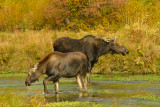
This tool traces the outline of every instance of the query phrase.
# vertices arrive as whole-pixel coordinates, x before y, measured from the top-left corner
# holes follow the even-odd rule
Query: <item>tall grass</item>
[[[100,57],[98,63],[96,63],[92,71],[92,73],[96,73],[119,72],[125,72],[125,71],[133,73],[158,73],[160,69],[160,65],[159,67],[160,61],[160,46],[159,31],[155,29],[150,29],[146,28],[146,30],[142,29],[137,29],[137,27],[129,26],[127,26],[122,29],[116,32],[108,32],[100,30],[93,31],[87,32],[82,31],[75,33],[77,32],[65,31],[50,31],[46,30],[36,31],[31,31],[12,33],[0,33],[0,40],[1,44],[0,49],[0,72],[28,72],[30,66],[46,56],[49,53],[53,51],[53,44],[56,39],[60,37],[67,36],[71,37],[72,38],[81,38],[86,35],[91,34],[97,37],[97,38],[102,36],[102,35],[107,37],[112,38],[116,35],[118,37],[117,41],[118,43],[123,45],[129,49],[130,54],[125,56],[119,55],[114,55],[108,54]]]
[[[42,98],[37,98],[37,96],[30,97],[19,95],[13,94],[12,90],[10,90],[10,92],[6,94],[3,94],[3,92],[0,93],[0,106],[3,107],[41,107],[45,104],[45,100]],[[6,89],[2,90],[5,91],[5,90]]]
[[[48,53],[52,51],[52,41],[51,32],[49,35],[49,32],[43,33],[45,32],[41,32],[41,34],[38,32],[21,32],[19,33],[1,33],[1,50],[0,48],[1,55],[0,59],[1,63],[1,68],[3,65],[7,65],[8,66],[4,66],[6,70],[9,69],[14,69],[14,68],[18,69],[14,71],[17,71],[19,69],[24,70],[30,67],[35,61],[40,60],[41,57],[46,55],[46,53]]]

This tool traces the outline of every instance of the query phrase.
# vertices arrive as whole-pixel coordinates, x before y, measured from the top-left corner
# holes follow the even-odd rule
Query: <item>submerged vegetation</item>
[[[130,54],[126,56],[118,55],[114,55],[108,54],[100,57],[98,62],[93,68],[92,73],[99,73],[103,74],[115,72],[128,72],[133,74],[138,73],[159,73],[160,69],[160,11],[160,0],[75,0],[31,0],[0,0],[0,32],[0,42],[0,73],[28,72],[29,68],[35,63],[44,57],[50,52],[53,51],[53,42],[58,38],[63,36],[67,36],[73,38],[79,39],[88,34],[95,35],[93,36],[100,37],[105,36],[111,38],[117,35],[117,42],[123,45],[129,49]]]
[[[137,95],[130,97],[134,99],[148,100],[156,101],[160,101],[160,97],[154,94],[150,93],[149,93],[145,95]]]

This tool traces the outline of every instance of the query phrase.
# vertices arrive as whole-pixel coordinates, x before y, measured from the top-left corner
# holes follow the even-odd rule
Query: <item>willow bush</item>
[[[0,30],[3,31],[28,30],[37,30],[46,28],[51,29],[56,29],[77,30],[81,29],[84,30],[88,30],[100,28],[106,30],[115,30],[119,29],[119,27],[127,25],[131,25],[135,23],[139,23],[141,25],[147,24],[149,26],[155,26],[159,27],[160,7],[159,8],[160,2],[160,1],[156,0],[2,0],[4,1],[0,1]]]

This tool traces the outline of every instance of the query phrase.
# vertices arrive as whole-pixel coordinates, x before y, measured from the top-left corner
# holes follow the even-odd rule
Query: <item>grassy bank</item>
[[[37,98],[37,96],[29,97],[18,95],[13,94],[12,91],[12,90],[9,91],[11,92],[3,95],[3,91],[1,94],[0,92],[0,106],[3,107],[16,107],[14,106],[19,107],[23,107],[21,106],[26,107],[41,107],[43,106],[45,102],[44,103],[44,99],[40,98]],[[5,92],[5,89],[4,90]]]
[[[99,38],[99,37],[104,36],[111,38],[112,38],[117,35],[117,41],[118,43],[123,45],[129,49],[130,54],[125,56],[119,55],[113,55],[109,54],[101,56],[99,59],[98,63],[96,63],[92,71],[92,73],[100,73],[102,74],[116,72],[142,73],[159,73],[160,69],[160,34],[159,29],[149,28],[137,28],[138,26],[134,25],[136,26],[126,26],[122,29],[117,30],[119,31],[113,32],[108,32],[101,30],[87,31],[89,32],[82,31],[78,32],[64,31],[50,31],[48,30],[34,31],[16,32],[12,33],[0,32],[0,72],[3,73],[27,72],[28,72],[30,67],[38,61],[43,58],[49,53],[53,51],[53,44],[56,39],[60,37],[67,36],[73,38],[81,38],[86,35],[89,34],[93,35]],[[143,35],[143,37],[140,36]]]
[[[65,106],[70,107],[106,107],[106,105],[93,103],[91,102],[70,102],[66,101],[64,102],[60,102],[50,103],[45,101],[45,98],[39,97],[41,96],[36,96],[28,97],[19,95],[15,95],[11,93],[9,94],[2,95],[2,93],[0,93],[0,106],[3,107],[16,107],[14,106],[19,107],[67,107]]]
[[[54,107],[52,106],[59,107],[67,107],[65,106],[70,107],[105,107],[108,105],[99,104],[88,102],[69,102],[68,101],[64,102],[54,103],[46,104],[47,107]]]
[[[154,74],[156,75],[150,74],[143,75],[141,74],[132,75],[127,73],[128,74],[120,73],[116,74],[118,73],[112,73],[110,74],[105,75],[99,74],[92,74],[91,77],[91,81],[98,81],[96,80],[100,81],[98,80],[102,81],[106,80],[125,81],[160,81],[160,75]],[[16,79],[25,80],[27,76],[27,73],[11,73],[7,74],[0,74],[0,79],[7,79],[5,78],[12,79]],[[42,80],[47,76],[45,75],[44,75],[40,77],[40,80]],[[65,80],[67,80],[66,78]],[[62,79],[61,81],[63,81]]]

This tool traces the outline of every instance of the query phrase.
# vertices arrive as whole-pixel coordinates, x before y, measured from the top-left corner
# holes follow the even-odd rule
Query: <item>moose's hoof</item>
[[[50,93],[46,90],[43,92],[46,94]]]
[[[55,91],[55,94],[58,94],[59,92],[60,91]]]

